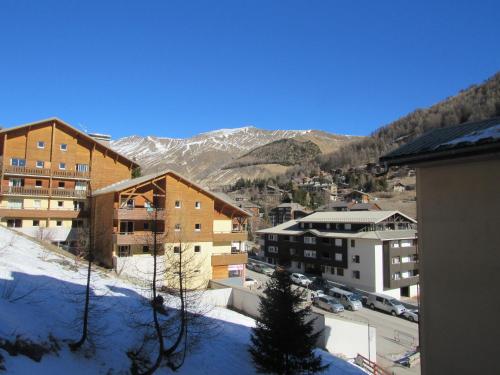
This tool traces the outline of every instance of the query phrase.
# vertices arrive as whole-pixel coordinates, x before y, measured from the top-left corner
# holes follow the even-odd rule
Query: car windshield
[[[349,295],[348,298],[349,300],[354,301],[358,301],[361,299],[358,296],[353,294],[354,295]]]
[[[393,305],[400,305],[402,304],[398,301],[394,299],[392,299],[388,301]]]

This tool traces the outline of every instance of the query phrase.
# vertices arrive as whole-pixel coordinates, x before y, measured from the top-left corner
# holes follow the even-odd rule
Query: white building
[[[270,263],[283,265],[293,271],[319,276],[329,280],[367,291],[388,294],[395,297],[416,295],[418,280],[418,261],[416,231],[416,221],[398,211],[348,211],[346,212],[317,212],[297,220],[292,220],[272,228],[265,229],[258,232],[263,240],[265,256]]]

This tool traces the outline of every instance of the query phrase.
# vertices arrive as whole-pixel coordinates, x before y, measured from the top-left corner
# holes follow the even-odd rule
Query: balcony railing
[[[59,188],[48,188],[28,186],[1,186],[0,192],[2,195],[23,196],[42,196],[47,197],[51,196],[65,198],[85,198],[87,195],[87,190],[78,190]]]
[[[0,217],[15,218],[45,219],[46,218],[71,219],[82,218],[88,216],[88,211],[84,210],[72,210],[68,209],[64,210],[58,209],[46,209],[24,208],[20,209],[10,208],[0,208]]]
[[[23,166],[19,166],[5,165],[4,168],[4,173],[14,175],[30,175],[50,177],[51,175],[54,177],[63,178],[86,179],[90,179],[90,172],[86,171],[64,170],[44,168],[29,167]]]
[[[240,241],[245,241],[248,239],[248,235],[246,231],[235,231],[231,232],[214,232],[213,235],[213,241],[216,242]]]
[[[211,258],[211,265],[214,266],[232,265],[241,264],[246,264],[248,261],[248,254],[244,252],[239,253],[229,253],[213,254]]]
[[[153,220],[155,213],[154,211],[150,212],[145,208],[120,208],[114,210],[114,219],[125,220]],[[165,220],[165,210],[161,209],[157,209],[157,220]]]
[[[113,234],[113,242],[118,245],[153,245],[153,233],[149,231],[145,231],[143,232],[122,232]],[[161,243],[164,242],[164,233],[157,233],[157,243]]]

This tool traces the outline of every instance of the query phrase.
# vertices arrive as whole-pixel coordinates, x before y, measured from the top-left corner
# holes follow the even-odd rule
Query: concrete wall
[[[314,312],[307,319],[316,319],[314,324],[315,332],[323,330],[323,334],[320,337],[317,344],[321,348],[326,349],[332,353],[341,355],[350,358],[354,358],[358,353],[371,358],[376,361],[376,329],[370,326],[370,349],[368,349],[368,326],[362,323],[347,321],[340,318],[327,316]],[[228,306],[247,315],[257,319],[259,315],[258,309],[260,300],[258,295],[244,288],[231,287],[231,295],[228,301]],[[223,283],[211,280],[210,287],[219,290],[227,290],[227,286]]]
[[[456,373],[461,374],[483,374],[498,373],[500,366],[498,359],[498,339],[500,335],[498,320],[500,301],[498,290],[500,283],[500,159],[489,156],[489,159],[448,163],[420,166],[417,170],[417,210],[419,226],[419,241],[421,308],[421,332],[422,374],[427,375]]]
[[[360,354],[376,362],[376,327],[368,327],[367,324],[348,321],[336,317],[324,316],[325,328],[324,332],[325,340],[325,346],[328,351],[334,354],[340,354],[349,358],[353,358]],[[370,345],[367,344],[369,340]]]

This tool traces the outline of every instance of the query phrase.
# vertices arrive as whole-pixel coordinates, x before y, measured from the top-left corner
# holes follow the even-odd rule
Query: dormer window
[[[45,142],[43,141],[38,141],[37,144],[37,148],[42,149],[46,148],[45,147]]]

